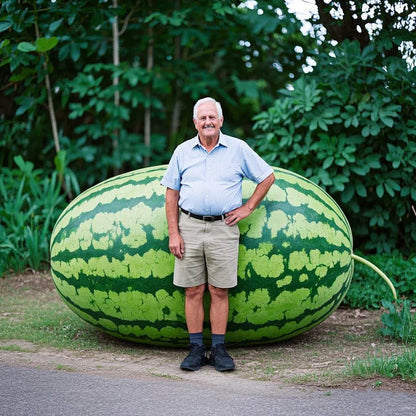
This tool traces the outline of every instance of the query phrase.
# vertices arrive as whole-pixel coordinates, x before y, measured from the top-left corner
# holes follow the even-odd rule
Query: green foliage
[[[35,169],[32,162],[24,161],[22,157],[18,156],[15,161],[19,169],[13,169],[3,168],[0,180],[0,276],[12,270],[16,272],[21,271],[29,266],[33,269],[38,270],[49,260],[49,241],[52,228],[65,204],[64,198],[61,193],[61,184],[58,173],[54,172],[50,177],[46,177],[41,169]]]
[[[406,343],[416,343],[416,316],[414,310],[412,312],[412,302],[409,300],[399,301],[397,305],[391,302],[384,300],[383,303],[383,307],[388,311],[382,315],[381,320],[384,326],[381,330],[381,334]],[[399,305],[401,305],[401,310],[399,306]]]
[[[0,3],[0,79],[4,96],[0,101],[0,165],[12,168],[14,156],[19,155],[46,170],[53,170],[54,149],[49,113],[50,105],[45,86],[45,75],[49,74],[61,148],[66,154],[66,161],[76,175],[82,189],[118,173],[142,167],[148,158],[151,165],[167,162],[174,146],[195,133],[192,122],[192,107],[196,99],[211,94],[222,102],[226,118],[226,128],[229,133],[244,136],[251,130],[251,115],[273,102],[273,91],[283,87],[290,74],[299,74],[307,54],[295,51],[295,47],[305,50],[316,41],[301,35],[299,22],[287,10],[284,0],[258,1],[254,9],[239,7],[240,2],[225,2],[218,0],[183,2],[153,2],[151,8],[134,0],[126,0],[115,9],[110,1],[98,7],[95,1],[52,2],[45,0],[23,3],[7,0]],[[115,65],[113,55],[113,24],[118,19],[120,63]],[[150,116],[150,147],[145,140],[145,113]],[[114,98],[119,93],[119,104]]]
[[[414,110],[416,102],[416,71],[408,71],[404,61],[397,58],[381,58],[376,43],[361,51],[358,42],[347,41],[335,48],[332,54],[320,54],[313,72],[298,79],[287,89],[280,91],[280,97],[270,109],[256,116],[254,130],[257,138],[250,144],[272,164],[293,170],[309,178],[324,188],[339,202],[350,221],[355,238],[361,250],[383,252],[391,252],[395,247],[410,255],[416,244],[416,222],[411,207],[416,199],[416,119]]]
[[[375,272],[365,265],[357,262],[356,261],[354,273],[350,287],[343,301],[345,305],[353,308],[374,309],[379,309],[383,299],[389,299],[393,300],[391,292],[388,286]],[[369,255],[365,257],[383,271],[391,280],[395,288],[399,298],[406,298],[416,303],[416,257],[406,259],[398,253],[390,255]]]
[[[128,131],[129,120],[134,120],[141,106],[150,106],[157,111],[161,111],[162,103],[154,96],[150,99],[145,93],[145,87],[151,84],[154,93],[158,93],[169,87],[144,69],[132,67],[126,64],[115,66],[111,64],[89,64],[68,83],[67,87],[73,99],[69,102],[69,119],[80,120],[80,124],[74,128],[74,134],[77,138],[74,147],[79,148],[72,154],[71,166],[79,172],[79,179],[82,184],[90,186],[97,181],[97,176],[101,178],[109,178],[114,172],[114,168],[118,173],[126,166],[138,167],[142,165],[145,156],[151,156],[152,164],[160,164],[168,158],[166,137],[157,133],[152,134],[150,148],[144,144],[143,135]],[[114,94],[116,90],[120,92],[121,103],[116,105],[114,101]],[[112,81],[116,76],[119,81],[117,88],[113,85]],[[84,119],[88,119],[89,123],[82,123]],[[100,157],[98,149],[102,152]]]

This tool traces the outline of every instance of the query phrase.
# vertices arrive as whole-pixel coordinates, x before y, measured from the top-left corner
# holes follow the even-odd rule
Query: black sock
[[[219,344],[225,344],[225,334],[212,334],[211,339],[211,348],[213,348]]]
[[[200,346],[204,345],[203,344],[203,332],[198,332],[200,333],[189,333],[190,341],[191,344],[196,344]]]

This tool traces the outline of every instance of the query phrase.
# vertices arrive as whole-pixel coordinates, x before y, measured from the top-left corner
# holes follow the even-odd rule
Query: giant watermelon
[[[107,180],[82,193],[63,211],[54,228],[51,239],[51,272],[56,287],[65,304],[83,319],[112,335],[143,343],[170,346],[183,346],[189,342],[184,313],[184,292],[172,284],[174,258],[168,250],[168,236],[164,205],[165,188],[159,184],[167,166],[157,166],[128,173]],[[347,219],[332,198],[319,187],[303,177],[282,169],[274,168],[276,180],[265,199],[251,216],[240,222],[241,237],[237,287],[230,291],[230,310],[227,337],[228,345],[244,345],[266,343],[287,339],[312,328],[329,316],[339,305],[348,289],[353,272],[352,235]],[[249,198],[256,184],[244,180],[242,197]],[[204,335],[209,336],[209,322]],[[208,295],[205,307],[209,307]]]

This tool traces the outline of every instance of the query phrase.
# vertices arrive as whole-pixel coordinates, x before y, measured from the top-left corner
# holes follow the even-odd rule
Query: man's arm
[[[181,260],[184,252],[184,243],[179,231],[179,191],[167,188],[166,193],[165,207],[168,227],[169,237],[169,248],[172,254]]]
[[[260,203],[264,198],[275,180],[274,173],[270,174],[270,175],[257,185],[252,195],[246,203],[230,212],[225,214],[226,218],[226,224],[231,226],[237,224],[241,220],[249,216]]]

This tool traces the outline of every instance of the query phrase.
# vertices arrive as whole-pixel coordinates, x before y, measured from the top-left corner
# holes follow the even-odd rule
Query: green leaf
[[[362,130],[361,132],[363,136],[364,137],[368,137],[370,134],[370,128],[367,124]]]
[[[377,136],[380,132],[381,129],[379,125],[375,123],[371,125],[371,127],[370,132],[372,136]]]
[[[401,189],[401,187],[399,183],[392,179],[387,179],[386,182],[391,188],[392,189],[396,191],[400,191]]]
[[[363,176],[367,174],[369,170],[369,169],[367,165],[356,165],[350,167],[351,171],[352,171],[358,175]]]
[[[6,39],[1,42],[0,43],[0,49],[4,48],[10,45],[10,40],[8,39]]]
[[[391,188],[389,184],[385,183],[384,186],[385,189],[388,194],[393,197],[394,196],[394,192],[392,188]]]
[[[378,184],[376,188],[376,192],[378,197],[381,198],[383,197],[384,193],[384,188],[383,184]]]
[[[63,175],[65,170],[66,162],[66,151],[64,150],[62,150],[58,152],[54,159],[55,166],[57,171],[60,175]]]
[[[378,217],[371,217],[370,222],[369,220],[369,225],[370,227],[374,227],[377,223],[378,219]]]
[[[407,186],[406,186],[401,189],[400,197],[401,195],[401,197],[405,197],[409,195],[410,195],[411,188]],[[416,193],[415,194],[416,196]]]
[[[1,22],[0,23],[0,32],[1,32],[8,30],[11,26],[12,28],[13,23],[10,21],[3,21]]]
[[[97,112],[99,113],[100,112],[106,107],[107,102],[102,100],[100,101],[98,101],[95,107]]]
[[[365,187],[361,182],[357,182],[355,186],[356,191],[359,196],[363,197],[367,197],[367,191]]]
[[[58,42],[58,38],[57,37],[45,38],[43,37],[36,40],[36,50],[39,52],[46,52],[52,49],[56,46]]]
[[[354,185],[353,187],[351,183],[348,183],[345,187],[345,189],[343,193],[342,191],[341,198],[342,202],[345,203],[349,203],[351,200],[355,192]]]
[[[9,79],[12,82],[19,82],[28,78],[35,74],[36,74],[36,70],[34,68],[30,68],[24,67],[21,71],[17,73],[12,75]]]
[[[233,76],[232,79],[235,85],[238,95],[243,96],[257,100],[259,97],[260,91],[259,87],[258,82],[257,80],[241,80],[237,78],[239,77]]]
[[[24,161],[23,157],[20,155],[14,157],[14,161],[19,168],[26,176],[30,176],[31,172],[33,171],[34,165],[32,162],[28,161]]]
[[[70,46],[70,50],[71,60],[72,58],[73,62],[77,62],[79,59],[81,55],[81,51],[79,45],[76,43],[71,43]]]
[[[392,118],[384,116],[381,113],[380,115],[380,120],[388,127],[393,127],[394,121]]]
[[[371,154],[373,155],[369,155],[365,160],[365,162],[370,168],[374,169],[378,169],[381,167],[380,160],[381,156],[378,154]]]
[[[19,51],[27,53],[28,52],[34,52],[38,49],[34,45],[28,42],[20,42],[17,47],[17,48]]]
[[[16,98],[16,102],[20,105],[19,106],[16,111],[16,116],[19,116],[23,114],[30,109],[36,104],[36,102],[35,98],[31,97],[20,97]]]
[[[345,183],[348,183],[348,179],[346,176],[342,175],[338,175],[333,178],[333,184],[337,191],[343,192],[345,188]]]
[[[334,158],[333,156],[331,156],[327,157],[324,161],[322,166],[324,170],[328,168],[333,164]]]
[[[58,29],[62,23],[64,19],[62,18],[56,21],[51,23],[49,27],[49,31],[52,33]]]

